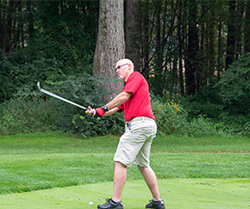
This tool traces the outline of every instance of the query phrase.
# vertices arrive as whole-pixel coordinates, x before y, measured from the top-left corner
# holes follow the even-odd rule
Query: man
[[[106,203],[102,205],[98,205],[98,209],[123,209],[123,205],[121,201],[121,197],[127,176],[127,166],[131,166],[132,162],[137,165],[145,180],[150,190],[153,197],[150,203],[146,205],[146,208],[165,209],[164,203],[160,197],[156,175],[149,165],[149,159],[151,143],[156,134],[157,128],[154,115],[151,107],[148,84],[144,77],[138,72],[134,72],[134,66],[131,60],[127,59],[121,59],[116,64],[116,72],[121,80],[125,81],[124,87],[121,93],[119,94],[111,101],[104,106],[96,109],[89,107],[86,113],[91,116],[107,116],[117,112],[123,112],[124,110],[126,124],[125,128],[125,132],[121,137],[114,158],[114,169],[113,192],[112,199],[107,199]]]

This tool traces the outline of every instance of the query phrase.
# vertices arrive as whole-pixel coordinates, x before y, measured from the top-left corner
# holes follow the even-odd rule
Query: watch
[[[102,108],[105,113],[108,111],[108,108],[105,104]]]

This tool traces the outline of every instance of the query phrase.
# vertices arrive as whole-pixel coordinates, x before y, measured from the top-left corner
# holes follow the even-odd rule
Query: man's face
[[[125,62],[119,61],[116,63],[116,71],[118,75],[121,80],[125,80],[128,76],[129,72],[129,64]]]

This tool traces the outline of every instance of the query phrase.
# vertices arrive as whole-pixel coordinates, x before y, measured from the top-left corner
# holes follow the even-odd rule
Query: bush
[[[214,136],[218,134],[218,132],[223,132],[222,130],[225,128],[222,123],[215,123],[210,119],[205,116],[199,115],[197,119],[193,119],[189,122],[187,119],[188,115],[187,111],[179,104],[176,103],[163,101],[163,100],[152,95],[152,108],[154,112],[156,119],[158,127],[158,134],[164,134],[185,135],[191,137],[201,137]]]
[[[85,110],[63,102],[53,98],[49,98],[53,100],[53,103],[57,108],[60,113],[56,119],[54,123],[57,129],[63,131],[67,131],[81,134],[84,137],[96,135],[101,134],[106,134],[109,132],[122,132],[124,125],[123,115],[117,113],[108,117],[98,118],[94,118],[90,117],[85,114]],[[97,89],[98,83],[103,82],[109,78],[95,78],[87,74],[84,75],[86,76],[77,78],[73,76],[69,77],[66,81],[59,83],[61,84],[56,83],[52,89],[51,85],[49,88],[54,90],[58,95],[69,100],[86,107],[90,106],[95,108],[104,105],[101,99],[104,95],[111,93],[104,89]]]
[[[154,113],[157,123],[158,128],[158,132],[161,133],[169,134],[178,133],[180,128],[187,125],[187,123],[186,119],[187,115],[184,109],[179,105],[175,103],[161,101],[161,99],[156,97],[152,96],[152,109]]]
[[[21,88],[22,90],[25,86],[36,86],[37,81],[49,80],[56,81],[63,80],[68,73],[68,69],[65,68],[62,62],[54,59],[47,59],[42,57],[38,57],[38,58],[32,61],[26,57],[14,52],[6,56],[0,52],[0,85],[0,99],[0,103],[5,102],[3,101],[8,100]]]
[[[52,107],[51,101],[44,101],[44,99],[40,97],[38,93],[32,91],[29,87],[25,87],[23,90],[19,90],[14,96],[15,97],[5,102],[0,105],[0,134],[4,134],[27,133],[31,132],[44,131],[53,129],[53,123],[58,113],[56,109]]]
[[[0,134],[28,133],[29,132],[52,130],[59,130],[65,132],[70,132],[77,133],[85,137],[101,134],[106,134],[112,132],[121,132],[124,128],[123,114],[115,114],[106,118],[93,118],[86,115],[84,110],[54,98],[38,92],[38,90],[27,86],[23,89],[20,89],[13,99],[6,101],[0,105],[0,130],[1,128]],[[45,84],[43,88],[52,90],[56,94],[67,99],[75,102],[76,103],[94,107],[102,106],[101,96],[107,94],[108,92],[102,89],[99,93],[94,93],[94,87],[100,80],[96,79],[89,75],[85,75],[85,77],[78,77],[80,78],[70,77],[65,81],[53,83],[49,86]]]
[[[250,126],[249,128],[250,120],[250,116],[248,115],[243,115],[241,114],[237,115],[233,115],[226,112],[224,114],[223,113],[219,119],[224,125],[224,132],[231,135],[234,134],[236,134],[248,137],[250,136]]]
[[[215,84],[216,84],[214,79],[212,77],[210,80],[210,85],[201,87],[194,95],[183,97],[180,98],[180,104],[184,107],[188,114],[188,121],[190,121],[195,118],[198,118],[199,115],[206,115],[206,117],[213,118],[218,118],[222,113],[223,109],[225,105],[219,95],[219,92],[217,88],[214,88]]]
[[[29,56],[21,51],[9,53],[7,56],[4,52],[0,50],[0,103],[10,99],[16,93],[18,89],[22,89],[25,85],[30,86],[36,87],[36,82],[45,80],[47,81],[56,82],[66,80],[69,75],[81,76],[83,72],[92,72],[92,64],[89,64],[90,60],[93,58],[88,54],[82,57],[81,62],[75,62],[74,68],[65,66],[64,62],[53,58],[47,58],[40,56],[34,58],[34,57]]]
[[[217,130],[217,126],[219,128],[223,127],[223,124],[217,124],[213,122],[212,122],[210,118],[206,118],[205,116],[199,115],[197,119],[193,119],[186,128],[186,130],[183,130],[183,135],[186,135],[192,137],[204,137],[215,136],[222,130]]]
[[[223,73],[222,77],[218,83],[214,86],[219,90],[220,95],[224,102],[226,107],[225,110],[231,114],[238,115],[236,114],[241,114],[245,115],[250,114],[250,108],[249,104],[250,100],[250,82],[249,84],[250,76],[250,53],[247,53],[238,60],[233,63],[229,68],[228,70]]]

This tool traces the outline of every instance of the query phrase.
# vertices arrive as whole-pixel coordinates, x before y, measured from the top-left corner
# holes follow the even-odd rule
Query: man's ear
[[[132,66],[129,62],[128,65],[129,69],[132,69]]]

